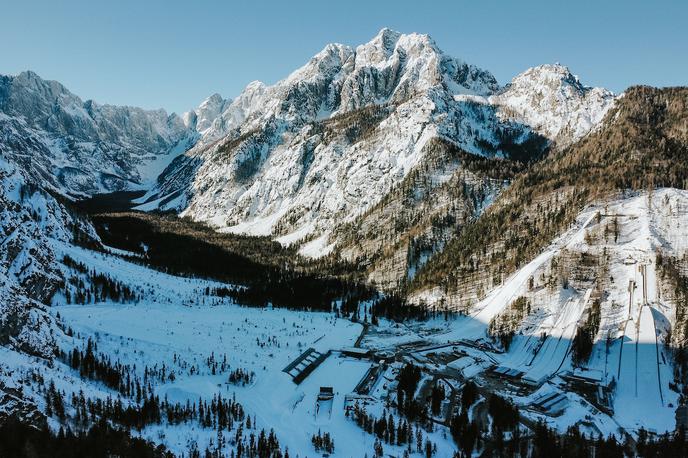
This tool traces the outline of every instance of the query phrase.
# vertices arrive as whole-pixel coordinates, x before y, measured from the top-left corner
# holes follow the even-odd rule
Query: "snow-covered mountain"
[[[196,138],[196,131],[185,124],[184,120],[175,114],[169,115],[163,110],[147,111],[139,108],[101,105],[91,100],[83,101],[58,82],[44,80],[34,73],[27,71],[15,76],[0,76],[0,152],[6,155],[47,186],[66,195],[82,196],[122,189],[142,188],[149,185],[172,159],[192,145]]]
[[[426,146],[430,139],[445,141],[461,150],[481,157],[529,160],[550,146],[565,146],[581,138],[598,124],[615,99],[607,90],[586,87],[562,65],[547,65],[530,69],[502,88],[490,73],[445,54],[429,36],[382,29],[370,42],[356,47],[330,43],[302,67],[272,87],[253,81],[233,100],[214,94],[184,116],[84,101],[55,81],[44,81],[31,71],[0,79],[0,150],[48,188],[74,198],[112,190],[153,188],[139,202],[141,209],[173,210],[222,230],[275,237],[285,244],[300,243],[306,256],[324,256],[342,241],[331,233],[344,224],[355,223],[357,218],[376,205],[414,171],[422,170],[429,180],[439,186],[463,166],[440,164]]]
[[[476,453],[489,451],[494,441],[519,439],[526,450],[540,420],[562,433],[575,426],[589,436],[640,437],[641,426],[660,433],[674,429],[676,406],[686,404],[685,352],[688,345],[688,243],[687,89],[632,88],[621,99],[602,89],[586,87],[562,65],[546,65],[528,70],[502,88],[488,72],[445,55],[427,35],[403,35],[384,28],[371,42],[355,48],[330,44],[304,66],[273,86],[253,82],[234,100],[215,94],[182,117],[132,108],[97,105],[29,72],[0,79],[0,424],[9,416],[51,427],[87,428],[98,416],[186,456],[207,446],[227,450],[272,429],[291,454],[308,455],[322,431],[337,440],[336,456],[365,456],[377,440],[362,423],[412,425],[414,438],[384,441],[387,454],[420,456],[424,443],[436,457],[452,457],[466,442],[454,428],[475,427]],[[68,198],[117,189],[143,188],[168,166],[138,203],[142,209],[169,209],[213,225],[219,230],[269,235],[284,244],[298,243],[301,254],[316,257],[329,253],[351,263],[338,269],[400,295],[360,297],[338,282],[309,298],[325,312],[291,310],[250,296],[268,289],[294,297],[296,289],[341,277],[289,283],[301,263],[256,271],[266,273],[253,284],[232,285],[178,267],[200,256],[188,249],[182,256],[173,248],[208,234],[184,220],[151,215],[163,222],[114,235],[114,224],[96,226],[111,236],[113,247],[104,246],[86,217],[73,212]],[[510,401],[501,406],[521,409],[506,435],[496,422],[495,394]],[[250,247],[225,259],[251,263],[263,240],[236,237],[235,249]],[[403,300],[448,312],[417,321],[409,318]],[[408,361],[417,367],[419,377],[405,395],[399,390]],[[420,416],[404,410],[404,397],[426,407]],[[463,405],[469,380],[476,382],[473,404]],[[156,231],[166,225],[179,227],[176,238]],[[361,423],[359,400],[372,417]],[[144,237],[162,238],[156,252]],[[273,243],[261,259],[281,250]],[[319,390],[331,385],[334,400]],[[205,249],[230,250],[220,242]],[[232,410],[232,421],[217,416]],[[304,269],[330,265],[303,263]]]
[[[525,262],[539,255],[551,241],[573,223],[575,216],[588,204],[600,204],[630,190],[643,190],[658,187],[684,188],[687,173],[685,155],[687,139],[684,128],[686,120],[684,88],[660,90],[646,87],[633,87],[617,100],[598,128],[581,140],[565,148],[554,151],[516,176],[498,197],[465,231],[459,229],[450,244],[433,258],[416,280],[413,289],[422,290],[431,285],[443,290],[444,299],[455,308],[469,309]]]
[[[556,377],[566,380],[577,379],[603,387],[596,402],[614,413],[615,424],[608,424],[598,415],[591,415],[591,422],[601,431],[614,431],[617,425],[630,429],[644,427],[659,431],[672,430],[675,426],[674,412],[679,398],[675,383],[671,339],[678,348],[685,340],[685,308],[677,301],[678,289],[667,271],[675,260],[685,259],[688,247],[685,226],[688,191],[674,189],[660,189],[650,193],[639,193],[589,206],[577,216],[575,224],[559,236],[536,257],[525,264],[469,309],[468,318],[453,328],[445,339],[481,339],[508,336],[505,353],[498,356],[499,367],[519,372],[518,377],[541,389],[533,396],[536,400],[557,385]],[[587,332],[590,347],[583,352],[577,344]],[[443,293],[437,291],[421,299],[431,302],[437,301]],[[576,386],[561,383],[562,392],[576,392]],[[574,409],[565,398],[562,403],[565,410]],[[685,269],[685,262],[678,262],[679,269]]]
[[[327,254],[337,242],[329,237],[335,227],[351,221],[381,201],[413,171],[423,166],[432,175],[434,168],[427,169],[429,139],[441,139],[470,154],[494,158],[531,159],[553,144],[577,141],[599,121],[615,99],[607,90],[586,88],[562,66],[545,66],[528,71],[502,89],[490,73],[445,54],[428,35],[402,34],[385,28],[369,42],[355,48],[331,43],[305,65],[273,86],[252,82],[235,100],[227,101],[216,95],[205,101],[193,116],[198,130],[204,134],[197,145],[172,163],[160,177],[156,186],[140,201],[140,209],[170,209],[225,231],[276,236],[284,243],[313,241],[303,247],[302,253],[317,256]]]
[[[577,77],[571,74],[568,68],[558,64],[535,67],[527,70],[513,79],[501,93],[490,98],[490,102],[499,106],[501,115],[528,125],[542,135],[554,141],[560,146],[567,146],[580,139],[601,122],[604,116],[613,104],[615,97],[611,92],[602,88],[595,88],[584,86]]]
[[[47,239],[51,237],[62,240],[71,240],[71,229],[77,223],[56,200],[28,181],[20,168],[0,158],[0,285],[0,324],[0,345],[10,346],[29,353],[47,356],[52,354],[49,320],[44,305],[51,299],[62,279],[56,267],[56,259]]]
[[[97,237],[89,223],[71,213],[56,199],[35,183],[22,167],[9,161],[0,154],[0,351],[4,352],[0,362],[0,423],[10,416],[37,425],[43,424],[45,418],[34,401],[25,397],[23,391],[23,382],[15,376],[14,355],[29,355],[40,361],[52,361],[56,348],[56,337],[62,334],[48,306],[53,297],[64,286],[64,278],[60,268],[59,258],[54,249],[54,242],[73,243],[78,238]]]

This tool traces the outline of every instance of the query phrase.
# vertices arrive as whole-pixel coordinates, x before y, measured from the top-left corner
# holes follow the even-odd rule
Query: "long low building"
[[[340,349],[340,354],[351,357],[363,359],[364,358],[369,358],[372,354],[372,350],[363,348],[355,347],[346,347]]]

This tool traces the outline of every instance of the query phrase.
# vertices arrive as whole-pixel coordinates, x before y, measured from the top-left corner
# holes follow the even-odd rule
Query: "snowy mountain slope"
[[[78,234],[95,235],[89,224],[78,219],[71,214],[54,198],[28,180],[21,168],[0,157],[0,276],[2,283],[0,290],[2,322],[0,329],[0,343],[34,354],[46,357],[52,354],[50,321],[47,317],[45,308],[63,280],[57,265],[57,260],[49,241],[55,239],[69,242]]]
[[[531,384],[549,383],[565,386],[563,379],[571,373],[597,380],[610,394],[609,408],[619,425],[629,430],[645,427],[657,431],[671,431],[675,425],[674,413],[680,397],[676,390],[673,353],[670,347],[671,330],[685,326],[676,319],[683,306],[660,293],[672,287],[659,272],[657,255],[684,260],[688,250],[686,229],[688,201],[688,191],[666,188],[599,203],[586,208],[577,218],[575,226],[558,238],[537,257],[517,271],[472,308],[467,318],[458,322],[443,338],[449,341],[462,339],[498,341],[501,333],[511,333],[508,351],[495,357],[500,365],[523,373],[519,377]],[[578,330],[584,329],[591,313],[597,315],[597,325],[592,330],[592,349],[579,361],[575,360],[575,341]],[[440,296],[427,295],[417,299],[433,304]],[[517,298],[527,304],[527,309],[516,311]]]
[[[432,254],[440,250],[459,228],[479,215],[507,184],[520,165],[512,161],[479,157],[463,152],[445,141],[432,139],[425,146],[425,158],[405,178],[378,203],[352,221],[335,229],[328,241],[334,245],[334,254],[355,263],[368,272],[368,279],[379,287],[386,289],[395,289],[412,277],[415,273]],[[305,246],[302,252],[320,240],[316,239]]]
[[[607,91],[588,90],[577,83],[576,90],[568,90],[575,78],[564,72],[556,73],[557,81],[523,77],[514,82],[511,90],[502,91],[492,74],[445,55],[427,35],[404,35],[384,28],[373,40],[354,49],[338,44],[328,45],[301,68],[273,86],[253,82],[231,103],[215,96],[207,105],[228,107],[204,132],[199,144],[169,166],[149,193],[139,201],[141,209],[173,210],[226,231],[275,236],[288,243],[315,241],[302,251],[318,257],[328,253],[336,240],[328,240],[333,228],[350,222],[377,204],[412,171],[427,163],[425,145],[431,139],[443,139],[470,154],[528,160],[538,156],[552,142],[565,138],[579,138],[593,126],[613,98]],[[529,81],[534,90],[543,93],[544,103],[536,104],[522,95]],[[530,105],[517,117],[506,108],[521,105],[519,96]],[[555,119],[561,125],[555,129],[543,129],[541,119]],[[595,98],[588,93],[604,94]]]
[[[688,175],[685,152],[688,141],[681,126],[685,125],[686,111],[685,88],[658,89],[642,87],[628,89],[624,97],[618,99],[595,131],[569,147],[557,150],[516,176],[509,186],[478,219],[458,232],[456,237],[447,244],[444,250],[429,260],[415,278],[411,289],[417,292],[438,287],[446,292],[448,303],[457,308],[468,309],[511,274],[541,253],[551,241],[569,228],[579,213],[586,205],[610,199],[629,190],[642,190],[659,186],[682,188]]]
[[[543,65],[529,69],[516,77],[498,94],[490,97],[490,102],[500,107],[500,115],[506,118],[516,120],[528,125],[542,135],[554,141],[562,148],[579,140],[602,121],[607,111],[613,106],[615,98],[613,93],[602,88],[592,88],[583,85],[578,78],[570,73],[569,69],[558,64]]]
[[[686,255],[688,235],[684,233],[688,192],[662,188],[650,194],[634,194],[585,209],[577,218],[577,224],[513,277],[466,316],[432,319],[426,323],[410,321],[403,326],[383,320],[363,333],[363,348],[399,351],[429,374],[435,371],[458,385],[452,377],[457,371],[476,380],[491,380],[490,369],[496,365],[526,371],[522,378],[535,386],[512,395],[526,421],[544,420],[563,433],[571,425],[588,425],[586,431],[623,437],[624,431],[635,432],[639,424],[660,431],[672,429],[676,394],[668,387],[672,379],[671,357],[661,343],[667,338],[666,323],[674,324],[676,307],[663,297],[661,276],[653,274],[657,249],[677,258]],[[71,335],[54,328],[51,342],[65,352],[85,346],[89,337],[97,346],[97,351],[117,362],[134,367],[132,379],[147,372],[153,393],[173,403],[208,401],[219,394],[237,399],[259,428],[274,429],[281,443],[288,446],[291,453],[311,453],[310,435],[320,430],[331,433],[337,445],[333,456],[359,456],[371,449],[375,436],[362,431],[344,409],[348,395],[378,362],[345,357],[339,349],[352,345],[363,329],[361,325],[329,313],[313,313],[270,308],[241,307],[205,291],[223,284],[200,279],[175,277],[104,253],[73,246],[60,232],[52,233],[46,224],[46,247],[57,261],[67,256],[76,263],[70,266],[54,263],[66,280],[84,270],[105,273],[138,293],[136,303],[126,304],[106,299],[95,304],[68,304],[64,295],[57,294],[46,312],[51,324],[59,320]],[[82,376],[62,357],[54,360],[34,359],[12,346],[0,348],[4,368],[0,375],[0,385],[22,390],[27,416],[47,411],[44,392],[51,381],[64,393],[66,420],[52,413],[47,421],[53,428],[77,419],[80,391],[87,400],[118,398],[126,405],[138,406],[135,394],[126,396],[99,381]],[[186,453],[193,442],[203,448],[218,436],[215,428],[196,421],[175,422],[165,418],[147,424],[136,434],[164,444],[178,454]],[[505,313],[517,297],[527,297],[530,311],[515,322],[515,335],[507,352],[499,352],[487,333],[493,320]],[[578,368],[572,363],[571,342],[596,299],[600,301],[600,325],[591,356]],[[568,373],[599,374],[607,387],[615,379],[610,413],[601,410],[567,382]],[[402,419],[388,404],[396,394],[395,376],[402,364],[392,362],[366,399],[366,410],[374,415],[393,414],[397,423]],[[281,369],[309,347],[332,354],[299,386]],[[437,445],[436,457],[451,457],[456,447],[446,425],[439,423],[421,433]],[[542,415],[530,407],[538,398],[555,393],[563,398],[560,415]],[[332,408],[325,415],[318,412],[317,394],[321,386],[333,386],[336,393]],[[246,385],[228,383],[228,373],[239,368],[253,371],[255,379]],[[640,264],[647,264],[647,305],[643,298]],[[629,309],[627,285],[632,278],[639,286]],[[496,394],[509,395],[512,385],[487,384]],[[658,329],[658,344],[650,342],[649,324]],[[432,359],[443,352],[439,347],[447,347],[445,366]],[[3,182],[21,181],[8,167]],[[405,446],[385,445],[386,451],[403,453]],[[635,394],[636,382],[645,384],[640,396]],[[10,403],[7,410],[18,411],[18,404]],[[40,379],[31,377],[36,369],[43,375]],[[40,208],[34,196],[30,207]],[[230,365],[218,368],[224,357]],[[163,366],[169,375],[158,376]],[[615,235],[615,219],[621,229]]]
[[[520,389],[512,396],[527,421],[544,420],[561,432],[573,425],[588,425],[586,431],[623,437],[624,431],[635,433],[640,415],[647,417],[640,423],[659,432],[672,429],[676,395],[671,389],[671,357],[660,343],[668,336],[662,322],[674,323],[673,306],[658,295],[662,279],[651,273],[657,250],[682,257],[688,248],[684,232],[688,193],[673,189],[661,189],[650,194],[635,194],[585,209],[577,218],[577,225],[557,240],[537,259],[513,276],[469,315],[447,319],[439,317],[426,323],[407,322],[404,327],[384,320],[364,333],[363,348],[399,350],[430,374],[434,369],[447,378],[458,369],[476,380],[493,380],[489,370],[496,365],[524,370],[527,390]],[[354,343],[363,326],[327,313],[311,313],[269,308],[242,307],[203,291],[221,284],[204,280],[171,276],[112,256],[54,241],[51,245],[58,258],[65,255],[99,272],[109,272],[112,277],[142,294],[134,305],[107,301],[87,305],[67,304],[63,296],[55,297],[52,312],[74,331],[74,336],[58,335],[58,344],[65,352],[92,339],[104,355],[135,368],[136,375],[156,365],[174,373],[174,377],[148,377],[155,393],[171,402],[195,402],[221,394],[236,397],[261,428],[272,428],[291,453],[310,453],[310,436],[319,430],[331,432],[337,445],[333,456],[359,456],[371,448],[375,436],[362,432],[345,412],[346,398],[376,362],[342,356],[338,350]],[[2,349],[17,378],[25,377],[39,364],[47,382],[53,380],[66,394],[68,419],[78,415],[69,400],[82,389],[88,400],[117,394],[99,382],[82,378],[61,359],[50,367]],[[207,444],[217,431],[192,421],[175,423],[165,419],[150,424],[137,433],[185,454],[190,443]],[[487,334],[491,321],[503,314],[519,295],[528,298],[529,312],[516,323],[516,332],[508,352],[492,350],[498,346]],[[604,385],[616,378],[610,413],[600,410],[566,380],[570,373],[597,374],[610,374]],[[572,362],[570,343],[596,300],[600,300],[600,325],[591,357],[578,368]],[[401,365],[393,362],[366,398],[366,410],[377,415],[395,412],[386,404],[395,392],[394,375]],[[281,369],[309,347],[332,354],[301,384],[295,384]],[[423,434],[437,444],[437,457],[452,456],[455,449],[445,425],[439,424]],[[247,368],[255,373],[254,383],[234,385],[227,381],[229,369],[212,369],[211,358],[219,362],[225,356],[231,368]],[[561,415],[542,415],[530,407],[540,397],[555,393],[563,397]],[[321,386],[335,386],[334,406],[324,416],[318,413],[317,393]],[[648,304],[644,304],[639,264],[648,263]],[[40,383],[25,383],[24,390],[42,407]],[[660,344],[650,345],[647,329],[651,309]],[[632,278],[639,286],[629,309],[627,287]],[[447,369],[432,358],[443,351],[437,347],[447,347]],[[509,395],[512,385],[487,385],[497,393]],[[385,450],[402,453],[404,446],[385,445]],[[641,396],[635,394],[634,383],[645,383]],[[628,343],[622,336],[625,329],[634,329]],[[614,224],[620,218],[620,232],[615,235]],[[135,395],[121,398],[135,405]],[[620,379],[618,374],[618,354],[622,356]],[[639,352],[638,362],[626,352]],[[64,268],[65,275],[75,275],[77,271]]]
[[[174,277],[112,256],[54,241],[54,251],[98,272],[107,272],[116,280],[142,293],[135,304],[124,304],[107,300],[92,304],[68,304],[64,296],[56,296],[51,309],[52,315],[69,333],[56,335],[56,344],[63,353],[85,348],[91,341],[96,354],[128,368],[132,382],[146,381],[146,387],[161,400],[183,406],[187,403],[210,402],[218,396],[240,402],[250,423],[237,422],[222,429],[225,436],[233,438],[242,431],[248,436],[259,428],[274,431],[292,455],[312,455],[311,435],[321,430],[330,432],[338,445],[332,456],[364,456],[372,447],[373,436],[363,432],[345,412],[346,398],[373,365],[369,361],[353,359],[339,354],[339,349],[352,345],[364,327],[330,313],[319,313],[270,308],[241,307],[224,298],[205,293],[207,289],[225,285],[199,279]],[[20,386],[25,396],[47,415],[49,425],[55,429],[67,422],[79,422],[81,397],[87,402],[105,401],[109,397],[135,409],[143,402],[134,394],[125,394],[104,381],[87,376],[70,366],[71,359],[62,356],[49,363],[0,347],[0,359],[12,367],[10,372],[0,372],[0,382]],[[166,445],[178,456],[186,455],[194,444],[201,450],[217,441],[217,428],[200,420],[176,421],[165,416],[159,420],[147,421],[132,433]],[[282,369],[310,346],[329,356],[305,382],[296,385]],[[437,457],[451,458],[454,448],[446,428],[438,426],[432,431],[423,431],[423,436],[437,444]],[[335,390],[334,404],[328,415],[317,415],[317,395],[321,385],[332,385]],[[53,383],[64,399],[64,414],[62,418],[47,406],[47,387]],[[251,383],[234,383],[229,376],[235,370],[246,370],[251,376]],[[376,400],[367,407],[379,415],[384,409],[383,400]],[[79,275],[79,269],[63,266],[65,276]],[[390,445],[389,449],[403,453],[405,446]],[[235,446],[229,438],[224,450]],[[420,452],[411,451],[411,456],[423,456]],[[32,377],[35,371],[40,371],[41,377]]]
[[[63,286],[64,278],[60,269],[59,260],[52,246],[53,240],[71,241],[76,237],[96,237],[90,225],[71,214],[59,201],[32,182],[22,167],[9,161],[0,153],[0,353],[29,355],[45,361],[51,361],[56,347],[56,337],[61,333],[47,307],[53,296]],[[14,377],[14,358],[4,355],[0,360],[0,422],[11,417],[36,425],[44,424],[44,416],[38,409],[36,403],[24,396],[21,380]]]
[[[388,349],[398,346],[408,355],[408,342],[424,342],[413,356],[415,363],[427,370],[445,370],[425,360],[447,346],[450,351],[462,342],[461,358],[450,366],[474,377],[487,377],[494,364],[525,371],[523,379],[537,386],[514,397],[528,420],[544,419],[561,432],[573,424],[590,424],[591,431],[620,435],[619,426],[633,433],[639,424],[660,431],[672,428],[676,395],[668,385],[673,381],[671,358],[661,343],[668,337],[666,323],[675,324],[675,306],[659,294],[663,281],[654,272],[657,251],[681,258],[688,248],[684,232],[688,192],[664,188],[650,193],[634,194],[585,209],[577,218],[577,224],[465,316],[400,326],[383,321],[369,329],[363,347]],[[53,342],[66,352],[92,338],[101,353],[124,364],[134,365],[140,377],[146,367],[165,366],[175,377],[149,377],[154,393],[173,402],[209,400],[218,393],[237,398],[262,428],[274,428],[279,438],[293,452],[307,453],[311,446],[309,436],[319,429],[332,433],[338,448],[333,456],[366,453],[374,436],[364,436],[344,410],[345,400],[373,363],[340,356],[339,348],[352,345],[361,331],[361,325],[326,313],[297,312],[280,309],[242,307],[203,291],[224,285],[201,279],[174,277],[110,255],[76,247],[60,234],[47,231],[47,247],[57,261],[67,255],[76,263],[72,267],[55,263],[65,279],[79,274],[78,262],[86,266],[85,270],[105,273],[140,294],[134,305],[105,300],[89,305],[69,304],[62,294],[55,295],[48,318],[53,321],[58,313],[65,327],[73,328],[74,335],[65,335],[55,327]],[[65,394],[68,419],[78,415],[71,395],[83,391],[87,399],[104,399],[118,392],[82,376],[61,359],[50,365],[44,360],[34,360],[12,347],[0,349],[8,370],[0,375],[3,384],[21,386],[28,401],[44,412],[44,385],[53,381]],[[171,447],[176,453],[186,453],[191,442],[205,444],[217,435],[215,429],[192,422],[175,423],[164,420],[147,425],[138,434]],[[615,379],[610,413],[601,412],[578,391],[565,385],[567,374],[601,372],[607,387]],[[514,321],[515,335],[507,352],[496,351],[488,333],[491,322],[505,313],[517,297],[527,297],[529,312]],[[596,299],[600,302],[600,325],[591,356],[578,368],[572,363],[571,342]],[[281,369],[309,346],[333,354],[300,385],[295,385]],[[567,399],[561,416],[539,416],[527,407],[546,392],[559,393]],[[215,371],[207,363],[213,357],[219,361],[225,354],[232,369],[245,368],[255,372],[255,383],[232,385],[227,382],[229,368]],[[381,415],[390,392],[395,393],[393,382],[379,383],[367,399],[369,411]],[[452,456],[454,447],[444,425],[438,424],[425,435],[438,445],[437,456]],[[337,391],[331,414],[318,416],[316,400],[319,387],[333,385]],[[643,298],[640,264],[647,264],[647,304]],[[639,285],[629,308],[627,304],[629,279]],[[658,341],[651,345],[648,322],[658,330]],[[38,366],[44,378],[44,384],[29,379]],[[635,383],[645,383],[644,396],[635,395]],[[61,424],[54,413],[49,420],[54,427]],[[135,395],[122,400],[136,406]],[[495,393],[509,393],[496,384]],[[9,171],[4,182],[13,182]]]
[[[674,429],[676,406],[684,401],[685,366],[680,355],[685,351],[685,283],[686,235],[684,231],[688,195],[684,189],[688,174],[686,124],[686,88],[659,89],[639,87],[630,89],[614,106],[596,131],[574,145],[553,153],[519,176],[474,223],[469,225],[421,269],[411,290],[415,302],[465,311],[466,319],[445,334],[446,339],[472,339],[507,349],[503,355],[493,357],[500,367],[528,385],[561,390],[557,409],[544,408],[535,398],[524,398],[522,402],[555,417],[569,406],[571,392],[581,393],[595,408],[612,416],[617,424],[631,432],[643,427],[659,431]],[[593,414],[596,431],[609,431],[609,423]],[[600,391],[595,395],[584,394],[592,387]]]
[[[195,129],[188,127],[180,117],[174,114],[168,115],[164,110],[148,111],[139,108],[100,105],[91,100],[83,101],[57,82],[44,80],[34,73],[27,71],[15,76],[0,76],[0,149],[34,174],[33,178],[47,181],[51,188],[66,195],[79,196],[122,189],[138,188],[150,184],[171,160],[194,144],[197,136]]]

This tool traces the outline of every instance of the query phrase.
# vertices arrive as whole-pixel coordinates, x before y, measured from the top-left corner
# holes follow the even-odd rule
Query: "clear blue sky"
[[[617,92],[638,83],[660,86],[688,84],[688,0],[565,1],[491,0],[452,1],[402,0],[235,1],[117,0],[3,0],[0,9],[0,74],[14,74],[29,68],[45,78],[58,80],[83,98],[105,103],[126,104],[180,112],[188,110],[215,91],[232,98],[251,80],[273,83],[301,65],[330,41],[356,45],[367,41],[385,26],[404,32],[429,33],[445,52],[487,69],[503,84],[529,66],[558,61],[569,66],[587,84],[604,86]]]

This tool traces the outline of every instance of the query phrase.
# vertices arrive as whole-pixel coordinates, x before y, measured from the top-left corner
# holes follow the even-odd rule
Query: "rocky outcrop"
[[[169,115],[163,110],[148,111],[139,108],[101,105],[91,100],[83,101],[58,82],[44,80],[34,73],[27,71],[15,76],[0,76],[0,150],[32,173],[34,179],[45,180],[50,187],[65,195],[76,197],[122,189],[140,188],[149,185],[172,159],[192,145],[196,138],[196,129],[186,126],[183,119],[175,114]]]

